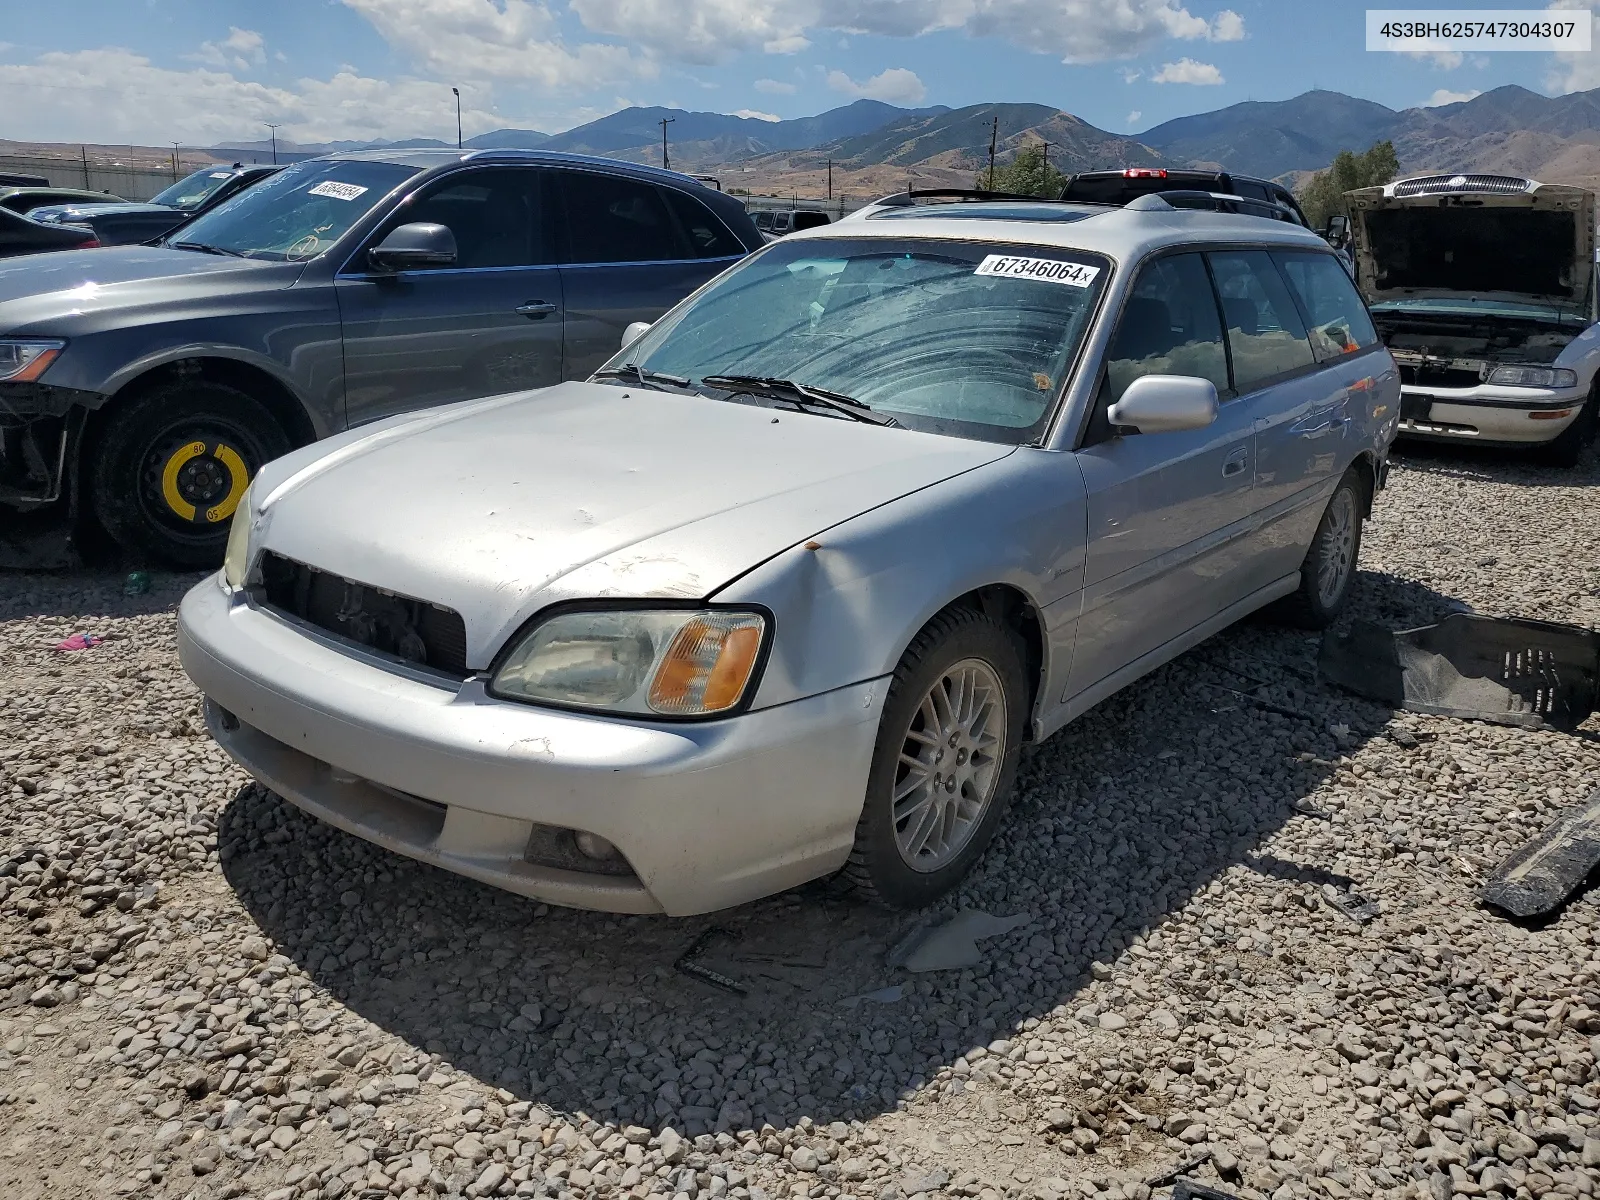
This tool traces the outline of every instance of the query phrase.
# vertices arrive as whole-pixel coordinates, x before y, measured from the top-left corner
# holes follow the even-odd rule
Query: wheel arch
[[[86,447],[91,449],[96,430],[121,403],[152,389],[194,378],[232,386],[262,403],[279,423],[294,447],[306,445],[322,436],[311,414],[311,410],[289,384],[267,367],[246,359],[209,350],[174,353],[130,368],[111,380],[110,399],[91,414],[86,434]]]
[[[1364,492],[1361,518],[1370,519],[1376,494],[1379,468],[1376,454],[1370,450],[1363,450],[1353,461],[1349,469],[1357,473],[1364,485]]]
[[[1026,699],[1028,741],[1038,741],[1038,700],[1045,692],[1047,661],[1047,638],[1041,615],[1033,600],[1020,588],[1011,583],[991,583],[970,590],[954,598],[932,614],[907,636],[899,649],[899,656],[903,656],[906,650],[929,625],[951,610],[966,609],[978,612],[1017,634],[1024,648],[1024,676],[1028,683],[1029,693]]]

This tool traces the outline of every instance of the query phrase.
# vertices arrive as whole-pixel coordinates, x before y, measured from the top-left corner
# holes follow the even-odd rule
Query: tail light
[[[1163,168],[1142,168],[1128,168],[1123,171],[1123,177],[1128,178],[1154,178],[1165,179],[1169,173]]]
[[[92,237],[88,240],[79,244],[78,248],[101,248],[102,244],[97,237]]]

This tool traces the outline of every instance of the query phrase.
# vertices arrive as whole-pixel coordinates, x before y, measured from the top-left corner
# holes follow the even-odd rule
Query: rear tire
[[[1552,465],[1569,469],[1578,466],[1585,450],[1594,442],[1597,425],[1597,397],[1592,393],[1585,400],[1582,408],[1576,418],[1545,449],[1545,456]]]
[[[1286,624],[1313,630],[1325,628],[1336,620],[1346,601],[1356,573],[1361,541],[1363,515],[1367,509],[1367,486],[1360,474],[1352,468],[1341,479],[1325,510],[1302,566],[1299,589],[1275,605],[1274,614]]]
[[[182,569],[214,567],[222,561],[231,519],[244,489],[262,465],[292,449],[289,437],[264,405],[242,390],[210,381],[188,380],[151,389],[116,406],[98,433],[87,479],[90,506],[107,533],[126,551]]]
[[[982,853],[1007,809],[1015,778],[1029,694],[1021,640],[1013,631],[971,609],[953,609],[936,616],[915,638],[894,672],[880,725],[854,848],[842,878],[862,897],[892,908],[907,909],[925,906],[956,885]]]

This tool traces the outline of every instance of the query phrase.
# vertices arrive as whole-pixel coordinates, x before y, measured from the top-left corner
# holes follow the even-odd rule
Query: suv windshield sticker
[[[989,254],[975,269],[974,274],[980,275],[1031,279],[1082,288],[1088,287],[1099,273],[1098,267],[1064,261]]]
[[[367,191],[367,187],[333,181],[325,181],[307,190],[308,194],[335,198],[345,201],[354,200]]]

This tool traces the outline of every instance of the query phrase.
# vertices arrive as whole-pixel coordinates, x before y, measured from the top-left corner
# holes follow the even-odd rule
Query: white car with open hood
[[[1596,432],[1595,378],[1600,368],[1600,326],[1596,325],[1595,195],[1583,189],[1506,176],[1461,174],[1418,177],[1346,193],[1352,219],[1357,282],[1402,375],[1400,436],[1544,448],[1561,465],[1575,465]]]

